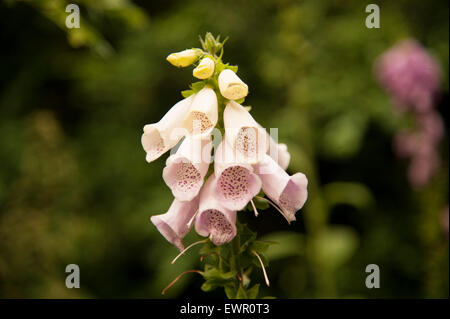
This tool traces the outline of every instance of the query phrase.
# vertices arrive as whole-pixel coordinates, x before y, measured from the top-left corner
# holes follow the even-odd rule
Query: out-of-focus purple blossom
[[[407,39],[398,43],[383,53],[375,62],[375,73],[380,84],[390,95],[394,104],[399,110],[411,112],[416,122],[416,127],[412,130],[398,132],[393,141],[394,150],[398,157],[410,159],[408,170],[408,177],[411,184],[417,188],[424,186],[429,182],[439,168],[440,164],[440,158],[438,152],[438,146],[444,135],[444,126],[441,116],[434,109],[435,99],[440,87],[441,73],[440,66],[436,59],[429,54],[423,46],[413,39]]]
[[[415,131],[399,131],[395,137],[393,145],[395,153],[402,158],[408,158],[411,160],[408,169],[408,179],[413,186],[417,188],[421,187],[427,184],[434,175],[440,166],[440,160],[438,152],[438,146],[444,135],[444,127],[442,119],[439,114],[434,111],[430,111],[423,114],[419,114],[417,118],[417,127]]]
[[[410,182],[415,188],[419,188],[425,186],[429,182],[436,172],[440,166],[440,162],[439,158],[435,152],[421,156],[413,157],[408,168],[408,178]]]
[[[417,119],[419,129],[424,132],[425,137],[427,138],[427,142],[431,143],[431,144],[435,145],[439,144],[442,139],[444,135],[444,124],[442,118],[439,113],[434,111],[430,111],[420,115]]]
[[[435,97],[439,89],[441,76],[440,66],[436,59],[429,54],[416,40],[408,39],[400,42],[395,45],[382,54],[377,60],[375,64],[375,72],[379,82],[391,96],[396,106],[401,110],[415,109],[418,112],[425,112],[432,109]]]

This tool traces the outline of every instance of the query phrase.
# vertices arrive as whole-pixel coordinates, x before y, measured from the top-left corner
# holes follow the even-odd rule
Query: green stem
[[[231,249],[232,259],[233,261],[232,266],[239,276],[238,285],[236,285],[236,289],[235,294],[237,295],[238,292],[241,288],[243,292],[244,290],[244,297],[247,298],[247,294],[243,286],[243,280],[244,276],[242,266],[241,268],[240,255],[240,236],[238,232],[235,237],[230,244],[231,244]],[[239,229],[238,225],[239,221],[236,221],[237,227]]]

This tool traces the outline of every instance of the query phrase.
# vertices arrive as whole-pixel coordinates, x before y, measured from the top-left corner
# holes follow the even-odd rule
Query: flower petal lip
[[[204,138],[204,137],[209,136],[216,125],[218,120],[218,104],[217,97],[213,89],[207,86],[198,92],[192,102],[191,106],[187,115],[184,119],[184,125],[190,134]]]
[[[169,62],[173,65],[177,67],[186,67],[192,64],[197,61],[202,52],[201,51],[200,49],[187,49],[182,51],[170,54],[166,59]]]
[[[141,143],[146,153],[146,159],[148,163],[155,160],[178,143],[187,131],[184,127],[184,120],[187,115],[190,108],[191,104],[195,97],[194,95],[189,97],[178,102],[163,116],[159,122],[150,124],[144,126],[144,132],[141,138]]]
[[[236,73],[229,69],[225,69],[219,74],[218,81],[219,89],[222,95],[226,98],[232,100],[237,100],[243,98],[248,95],[248,87],[236,74]]]
[[[247,110],[241,105],[233,101],[229,101],[226,106],[224,112],[225,140],[232,146],[236,153],[236,157],[241,161],[251,164],[255,164],[261,160],[266,152],[267,148],[267,134],[253,118]]]
[[[211,58],[207,57],[202,59],[200,63],[193,71],[193,76],[199,79],[206,79],[210,77],[214,74],[215,67],[215,63]]]
[[[278,156],[278,160],[277,161],[281,168],[282,167],[285,171],[288,167],[290,162],[290,159],[291,157],[286,144],[282,143],[280,143],[276,145],[276,151]]]
[[[255,173],[254,175],[252,166],[246,163],[241,163],[237,161],[233,150],[228,143],[222,141],[215,152],[214,171],[216,179],[216,193],[222,204],[222,205],[231,210],[242,210],[249,203],[251,199],[259,193],[262,184],[260,179]]]
[[[291,157],[286,144],[282,143],[278,143],[274,139],[262,126],[258,124],[260,128],[266,132],[266,144],[267,149],[266,154],[270,155],[285,171],[288,167],[290,162]]]
[[[198,209],[199,200],[198,196],[191,201],[187,202],[182,202],[175,199],[166,213],[152,216],[151,221],[157,228],[160,233],[165,237],[167,241],[174,245],[181,251],[184,249],[183,238],[189,232],[191,227],[188,227],[188,222],[194,215]]]
[[[220,200],[216,197],[215,190],[215,178],[213,173],[208,179],[202,189],[200,196],[200,201],[199,212],[196,217],[195,226],[196,231],[200,236],[207,237],[209,236],[210,240],[216,245],[221,245],[231,241],[236,235],[236,211],[229,210],[221,204]]]
[[[189,201],[199,194],[204,178],[208,170],[210,163],[210,156],[212,148],[211,138],[205,139],[195,138],[191,136],[186,136],[176,153],[170,156],[166,162],[166,166],[163,170],[163,179],[171,190],[175,198],[180,201]],[[209,155],[209,158],[202,158]]]
[[[297,173],[291,176],[286,173],[270,156],[266,155],[264,160],[255,166],[255,171],[261,179],[262,183],[262,188],[265,194],[273,201],[277,204],[284,213],[285,218],[290,222],[296,220],[295,215],[296,211],[302,208],[308,196],[307,189],[308,181],[306,177],[303,173]]]

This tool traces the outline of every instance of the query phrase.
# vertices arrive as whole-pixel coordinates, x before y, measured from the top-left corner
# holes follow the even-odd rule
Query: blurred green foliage
[[[190,72],[174,68],[164,60],[169,53],[200,45],[197,38],[207,31],[229,37],[223,61],[239,66],[239,75],[249,85],[250,93],[246,100],[255,118],[265,127],[279,127],[280,140],[288,145],[292,157],[289,172],[303,171],[310,181],[308,202],[290,227],[275,210],[266,210],[256,219],[249,211],[240,216],[262,238],[280,243],[268,249],[270,288],[260,286],[261,294],[289,298],[318,297],[448,297],[448,237],[443,230],[441,214],[448,200],[448,134],[442,144],[442,168],[427,188],[417,191],[412,191],[405,176],[405,163],[397,160],[391,152],[391,140],[394,132],[410,124],[407,118],[396,113],[387,96],[378,86],[373,77],[373,61],[384,50],[405,37],[415,37],[439,59],[443,72],[442,97],[438,111],[447,116],[449,46],[447,1],[380,1],[381,29],[367,29],[364,25],[366,3],[359,1],[308,1],[268,0],[235,2],[198,0],[153,2],[117,0],[77,1],[81,9],[81,29],[64,28],[66,0],[20,1],[8,0],[0,4],[2,42],[0,111],[0,296],[33,298],[136,297],[159,298],[162,289],[182,271],[201,267],[198,251],[193,250],[174,264],[169,263],[178,252],[163,239],[148,219],[151,215],[166,211],[171,202],[171,194],[161,178],[164,158],[148,165],[139,140],[144,124],[155,122],[177,101],[192,79]],[[225,297],[224,291],[201,292],[201,279],[192,274],[183,277],[163,297],[191,296]],[[365,266],[372,263],[379,264],[381,271],[381,289],[365,288]],[[81,270],[81,289],[65,288],[65,265],[77,263]],[[185,242],[193,242],[198,236],[191,232]]]

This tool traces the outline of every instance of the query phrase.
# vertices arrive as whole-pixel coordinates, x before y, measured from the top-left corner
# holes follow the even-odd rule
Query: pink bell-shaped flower
[[[210,135],[218,120],[218,104],[217,97],[213,89],[209,87],[204,87],[195,95],[188,113],[184,121],[184,125],[190,134],[204,138]]]
[[[233,101],[229,101],[226,106],[224,111],[225,139],[232,147],[236,151],[236,155],[239,161],[246,162],[250,164],[256,164],[262,159],[267,150],[266,133],[243,106]]]
[[[158,123],[149,124],[144,126],[144,132],[141,138],[141,142],[143,147],[146,152],[146,161],[151,162],[155,160],[170,149],[175,146],[188,131],[184,127],[184,121],[189,111],[191,104],[194,99],[195,95],[191,95],[191,96],[176,103],[164,116]]]
[[[249,202],[252,198],[258,194],[261,188],[261,181],[259,177],[253,173],[253,169],[251,165],[245,163],[241,163],[236,160],[236,154],[229,144],[222,140],[215,153],[214,162],[214,169],[216,180],[216,188],[217,196],[225,207],[231,210],[242,210]]]
[[[170,156],[166,162],[166,166],[163,171],[163,179],[171,190],[175,198],[180,201],[190,201],[198,194],[202,185],[210,163],[212,145],[210,137],[203,139],[193,137],[189,135],[184,139],[176,153]]]
[[[188,202],[182,202],[175,199],[166,213],[152,216],[151,221],[157,228],[160,233],[172,244],[176,246],[181,251],[184,249],[183,238],[189,232],[192,227],[192,223],[188,223],[193,217],[198,209],[199,199],[198,197]]]
[[[290,222],[296,220],[295,213],[302,208],[307,198],[307,187],[308,181],[305,175],[301,173],[297,173],[291,176],[288,175],[270,156],[266,155],[262,161],[254,167],[256,172],[262,181],[262,188],[265,194],[274,202],[278,205],[287,221]]]
[[[236,212],[228,209],[224,207],[216,196],[215,183],[214,175],[211,175],[204,185],[200,194],[200,203],[199,212],[196,217],[195,226],[196,231],[200,236],[209,237],[212,242],[216,245],[222,245],[231,241],[236,235]]]

